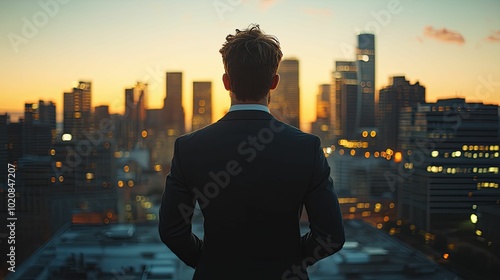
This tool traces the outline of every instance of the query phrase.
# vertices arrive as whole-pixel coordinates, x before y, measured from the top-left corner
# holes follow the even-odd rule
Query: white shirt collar
[[[267,106],[259,104],[234,104],[236,105],[231,105],[229,112],[235,111],[248,110],[254,110],[263,111],[269,113],[270,113],[269,109]]]

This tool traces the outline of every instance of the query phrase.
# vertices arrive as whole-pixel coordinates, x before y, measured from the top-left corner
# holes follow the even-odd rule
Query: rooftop
[[[63,228],[25,262],[6,278],[10,280],[19,279],[174,279],[182,280],[192,279],[194,270],[183,264],[159,239],[156,224],[142,224],[140,225],[110,225],[106,226],[88,225],[72,225]],[[347,241],[343,249],[337,254],[321,261],[309,268],[310,280],[343,279],[421,279],[458,279],[455,275],[442,268],[423,255],[382,231],[378,230],[359,220],[344,221]],[[195,223],[192,230],[199,236],[203,235],[202,223]],[[307,226],[303,225],[302,230],[307,232]]]

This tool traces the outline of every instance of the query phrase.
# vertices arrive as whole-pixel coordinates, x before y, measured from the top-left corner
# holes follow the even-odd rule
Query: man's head
[[[277,71],[282,55],[278,39],[274,36],[265,34],[260,30],[259,25],[252,25],[244,30],[240,30],[236,29],[236,33],[228,35],[225,42],[220,50],[222,56],[225,69],[225,73],[223,77],[224,84],[226,89],[230,90],[236,100],[245,102],[252,101],[259,101],[266,97],[270,90],[276,88],[279,78]]]

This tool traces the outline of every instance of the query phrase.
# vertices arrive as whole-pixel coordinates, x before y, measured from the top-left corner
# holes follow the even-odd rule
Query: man
[[[306,267],[340,250],[344,242],[342,218],[330,173],[330,169],[322,151],[319,138],[276,120],[269,112],[270,91],[277,87],[279,80],[277,73],[282,54],[277,38],[263,33],[257,25],[252,25],[247,29],[228,36],[220,51],[225,69],[222,79],[225,87],[230,92],[231,104],[229,112],[217,122],[198,131],[179,137],[175,143],[171,171],[168,175],[160,209],[159,233],[162,240],[183,262],[195,269],[194,279],[216,280],[308,279]],[[204,236],[202,240],[191,232],[191,222],[196,201],[204,216]],[[311,231],[301,237],[299,219],[303,205],[307,210]]]

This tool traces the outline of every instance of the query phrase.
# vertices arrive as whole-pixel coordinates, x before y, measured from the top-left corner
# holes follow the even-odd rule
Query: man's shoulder
[[[279,120],[272,116],[268,119],[251,129],[245,124],[245,120],[234,120],[230,123],[226,122],[224,117],[214,123],[194,131],[178,137],[176,141],[183,142],[189,142],[206,141],[215,137],[222,137],[223,135],[230,136],[235,132],[235,128],[244,130],[248,129],[250,134],[255,134],[260,135],[263,137],[277,137],[281,136],[291,141],[303,140],[309,142],[320,142],[320,138],[313,134],[305,132],[296,127]],[[240,121],[242,126],[239,126]]]

